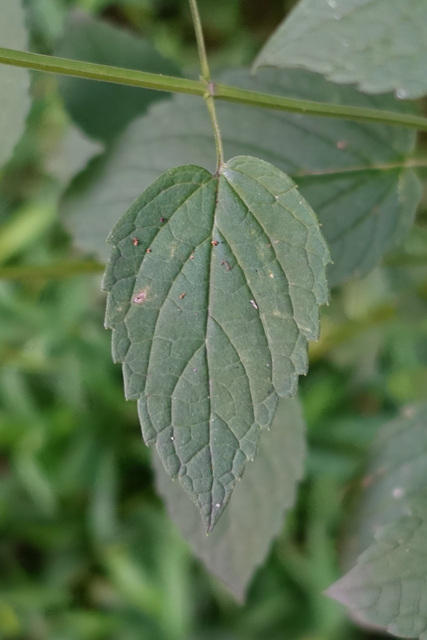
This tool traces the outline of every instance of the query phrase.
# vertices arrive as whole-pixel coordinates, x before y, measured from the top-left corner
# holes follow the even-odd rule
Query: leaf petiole
[[[214,99],[215,88],[211,78],[204,39],[200,16],[197,4],[197,0],[189,0],[196,37],[202,73],[202,78],[206,86],[206,90],[203,96],[207,106],[213,128],[216,148],[217,160],[217,172],[219,172],[224,163],[224,155],[219,123],[217,117]]]

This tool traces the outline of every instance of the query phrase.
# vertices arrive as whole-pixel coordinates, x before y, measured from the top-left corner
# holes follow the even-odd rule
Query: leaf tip
[[[207,537],[209,535],[216,525],[226,506],[226,502],[222,503],[216,502],[205,519],[206,533]]]
[[[342,579],[336,581],[326,589],[322,591],[322,595],[338,602],[345,605],[346,603],[341,584]]]

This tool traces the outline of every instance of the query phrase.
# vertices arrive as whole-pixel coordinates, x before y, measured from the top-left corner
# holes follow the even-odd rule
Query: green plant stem
[[[408,267],[427,266],[427,254],[409,254],[401,253],[393,255],[386,256],[383,261],[386,266],[395,267]]]
[[[61,261],[38,265],[22,265],[10,267],[0,267],[0,280],[26,280],[57,279],[79,275],[97,273],[102,273],[105,269],[105,264],[94,261],[84,260],[82,261]]]
[[[213,93],[210,91],[209,93],[207,92],[204,97],[208,109],[212,124],[214,133],[216,149],[217,163],[217,173],[219,174],[222,167],[224,163],[224,154],[222,140],[218,121],[216,111]],[[213,86],[213,82],[209,84]]]
[[[302,114],[376,123],[380,124],[405,127],[422,131],[427,131],[427,118],[395,112],[377,109],[318,102],[307,100],[297,99],[251,91],[217,83],[215,83],[214,98],[240,104]]]
[[[201,65],[202,77],[208,84],[211,80],[210,71],[207,56],[203,33],[201,21],[196,0],[189,0],[192,17],[196,38],[197,44],[200,63]]]
[[[13,50],[0,47],[0,63],[46,72],[157,90],[203,96],[206,94],[206,82],[108,66]],[[413,115],[367,108],[331,104],[290,98],[246,90],[226,85],[211,83],[211,92],[214,98],[230,102],[282,111],[368,122],[405,127],[427,132],[427,118]]]
[[[8,49],[0,48],[0,63],[40,71],[83,78],[163,91],[167,91],[197,95],[203,95],[205,88],[203,82],[186,79],[104,65],[73,60],[40,54],[24,52]]]
[[[219,173],[224,163],[224,154],[222,141],[219,124],[216,112],[214,97],[215,88],[211,78],[204,39],[201,21],[196,0],[189,0],[196,37],[202,74],[202,78],[205,82],[206,90],[203,96],[205,100],[212,124],[216,146],[217,164],[217,172]]]

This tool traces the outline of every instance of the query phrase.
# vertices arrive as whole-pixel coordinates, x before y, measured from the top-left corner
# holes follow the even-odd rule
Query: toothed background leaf
[[[425,71],[427,64],[427,3],[422,0],[310,0],[301,0],[292,12],[268,41],[257,58],[254,66],[299,67],[321,73],[331,80],[341,83],[357,83],[363,92],[381,93],[395,91],[399,98],[417,98],[427,93],[427,77]]]
[[[242,154],[256,155],[276,165],[296,181],[302,193],[317,213],[334,262],[328,268],[328,280],[332,286],[352,276],[364,274],[376,264],[387,250],[403,239],[413,220],[420,197],[420,185],[413,171],[404,165],[415,144],[415,133],[398,128],[283,113],[218,102],[217,107],[227,157]],[[118,140],[111,154],[98,163],[77,182],[63,206],[63,219],[79,246],[106,259],[108,250],[105,239],[110,229],[139,193],[164,171],[179,164],[192,161],[212,171],[215,167],[214,145],[205,104],[198,98],[179,96],[169,102],[154,106],[147,115],[135,121]],[[313,74],[301,71],[264,71],[253,77],[245,71],[233,71],[223,76],[220,80],[250,89],[304,98],[388,109],[408,109],[391,96],[366,96],[350,88],[334,85]]]
[[[377,536],[376,540],[360,557],[355,567],[328,589],[328,595],[345,604],[360,622],[374,625],[401,637],[427,639],[427,496],[425,492],[423,496],[418,498],[411,507],[410,513],[384,528]]]
[[[30,81],[29,71],[0,65],[0,137],[1,141],[0,148],[0,166],[8,160],[16,144],[24,131],[25,122],[30,106],[30,97],[29,93]],[[2,0],[0,7],[0,47],[24,50],[28,49],[28,42],[24,9],[20,0]]]
[[[376,534],[386,525],[396,520],[407,512],[408,501],[421,494],[427,485],[427,404],[406,406],[398,418],[384,425],[380,430],[370,452],[368,462],[361,481],[361,492],[358,496],[350,519],[346,528],[346,535],[341,550],[344,564],[348,568],[356,562],[357,558],[372,542]]]
[[[93,261],[82,261],[56,223],[57,193],[99,147],[70,132],[69,140],[56,75],[34,73],[32,90],[35,100],[23,135],[1,177],[0,219],[7,224],[0,233],[0,537],[0,638],[160,640],[320,640],[373,640],[373,631],[355,627],[345,608],[322,593],[339,576],[338,553],[343,541],[340,535],[352,502],[346,496],[357,483],[372,436],[398,406],[427,399],[426,253],[423,209],[409,241],[393,254],[393,266],[381,267],[364,279],[335,290],[332,305],[323,309],[321,342],[311,344],[310,375],[300,383],[309,441],[306,479],[299,490],[297,506],[286,515],[286,525],[247,588],[247,603],[237,607],[224,585],[196,562],[153,489],[152,452],[142,440],[135,403],[124,400],[121,368],[111,362],[111,334],[102,327],[105,302],[98,277],[86,274]],[[329,121],[323,135],[316,118],[292,118],[284,137],[281,115],[270,113],[271,127],[264,126],[260,110],[217,104],[237,114],[227,131],[227,157],[241,153],[258,155],[256,138],[265,140],[263,157],[300,179],[304,170],[323,172],[321,161],[334,151],[333,161],[325,166],[337,174],[342,156],[346,170],[367,164],[372,192],[375,175],[394,171],[409,186],[402,165],[413,151],[398,142],[414,138],[403,131],[370,127],[356,129],[347,147],[341,123]],[[69,9],[79,6],[122,29],[148,36],[166,57],[170,56],[197,77],[199,66],[188,3],[153,0],[27,0],[26,5],[32,51],[51,54]],[[109,171],[105,204],[95,206],[103,234],[131,203],[122,204],[128,184],[136,186],[132,199],[159,175],[144,173],[151,167],[161,173],[168,165],[209,160],[214,170],[213,143],[202,99],[187,100],[187,114],[175,114],[182,127],[174,132],[174,113],[153,105],[134,140],[128,135],[131,153],[116,164],[120,176]],[[294,0],[215,0],[199,0],[212,68],[249,62]],[[315,98],[317,76],[296,71],[281,91],[292,96],[300,87]],[[336,229],[360,205],[367,222],[371,214],[358,190],[353,198],[337,204]],[[396,212],[397,184],[395,180],[387,193],[394,194],[380,214],[390,232],[405,209],[403,198]],[[95,161],[83,178],[101,180],[103,162]],[[192,121],[202,149],[195,156],[188,142]],[[116,145],[108,141],[107,164],[123,148],[121,135]],[[90,203],[82,199],[80,215],[92,225]],[[407,163],[410,167],[425,155],[425,139],[421,135],[419,152]],[[89,246],[93,229],[82,225],[81,242],[87,232]],[[334,92],[340,100],[342,86],[323,84]],[[402,108],[406,102],[387,99],[391,108]],[[305,123],[316,126],[314,140],[304,128]],[[254,458],[235,490],[243,488]],[[366,105],[376,106],[376,99],[358,97]],[[273,93],[279,85],[274,81],[264,89]],[[226,510],[208,540],[228,515]],[[373,238],[372,228],[367,225],[366,238]],[[157,142],[164,155],[153,153]],[[238,140],[247,136],[247,149]],[[105,251],[104,236],[98,241]]]
[[[207,536],[198,512],[178,482],[172,482],[165,472],[157,456],[153,457],[157,488],[166,503],[168,513],[194,552],[212,573],[225,582],[238,600],[243,601],[247,586],[257,568],[263,561],[275,537],[283,526],[284,514],[294,503],[297,484],[302,475],[305,450],[304,423],[299,402],[295,399],[280,400],[271,430],[262,436],[256,460],[246,468],[242,482],[237,485],[227,509],[214,530]]]
[[[113,329],[113,358],[123,363],[126,397],[137,398],[144,438],[148,444],[154,443],[169,475],[177,476],[199,509],[210,531],[226,506],[237,478],[242,475],[245,462],[256,454],[260,429],[271,426],[278,395],[288,396],[296,393],[298,375],[307,372],[307,340],[318,339],[318,305],[328,300],[325,267],[330,257],[314,214],[287,176],[265,161],[249,157],[236,157],[225,164],[218,179],[201,167],[182,166],[165,173],[139,197],[115,227],[109,239],[114,246],[103,283],[109,293],[105,323]]]

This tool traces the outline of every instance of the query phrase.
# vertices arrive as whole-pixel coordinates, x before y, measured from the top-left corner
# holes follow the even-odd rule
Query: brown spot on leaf
[[[362,483],[361,483],[363,488],[367,488],[370,486],[371,486],[375,479],[375,475],[373,474],[368,474],[362,478]]]

